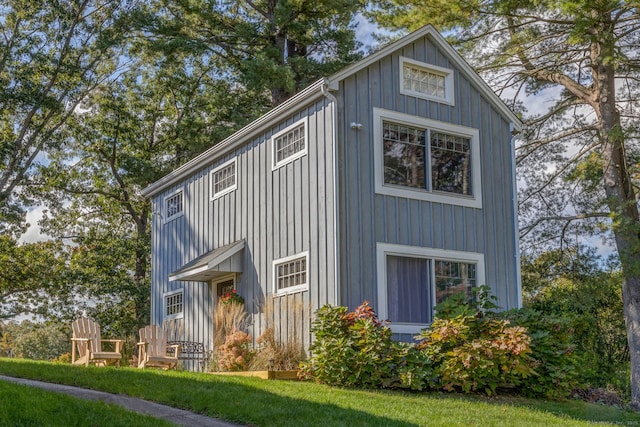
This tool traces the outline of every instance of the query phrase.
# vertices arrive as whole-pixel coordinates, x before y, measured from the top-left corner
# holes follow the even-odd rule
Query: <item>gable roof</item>
[[[520,129],[522,124],[520,120],[477,73],[445,39],[432,25],[427,25],[386,46],[372,54],[326,78],[318,80],[303,90],[228,137],[144,189],[141,194],[146,197],[150,197],[177,183],[197,169],[204,167],[211,162],[250,140],[286,116],[290,114],[291,110],[311,103],[322,97],[325,90],[338,90],[340,82],[397,50],[423,37],[429,37],[434,44],[445,53],[462,74],[463,73],[502,115],[512,122],[516,130]]]

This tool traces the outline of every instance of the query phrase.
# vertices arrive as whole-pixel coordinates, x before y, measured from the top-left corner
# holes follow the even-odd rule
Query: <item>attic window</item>
[[[448,69],[432,65],[401,57],[400,60],[400,66],[401,80],[400,93],[405,95],[432,100],[454,105],[453,88],[454,90],[453,70]]]
[[[167,222],[183,215],[184,214],[183,201],[183,191],[181,190],[164,198],[164,222]]]
[[[210,191],[212,200],[222,196],[236,189],[237,188],[236,177],[236,160],[235,158],[218,167],[213,170],[210,175]]]
[[[304,118],[276,134],[272,138],[273,162],[273,168],[276,169],[296,159],[305,155],[307,151],[307,120]]]

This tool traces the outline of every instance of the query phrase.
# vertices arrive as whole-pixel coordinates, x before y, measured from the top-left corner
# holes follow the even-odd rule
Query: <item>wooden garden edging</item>
[[[291,370],[287,371],[243,371],[221,372],[211,372],[209,373],[215,375],[232,376],[255,377],[264,379],[273,380],[298,380],[297,373],[299,372],[295,370]]]

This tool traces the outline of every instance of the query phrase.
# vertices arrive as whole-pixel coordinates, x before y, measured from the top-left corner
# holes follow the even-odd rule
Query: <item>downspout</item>
[[[334,238],[334,305],[340,305],[339,281],[340,265],[339,247],[340,249],[339,238],[338,211],[339,205],[338,166],[337,143],[337,108],[338,102],[336,97],[329,92],[330,81],[325,78],[321,88],[322,94],[328,99],[332,106],[331,113],[331,125],[333,165],[333,192],[334,198],[333,203],[334,207],[333,212]]]
[[[512,165],[512,198],[515,235],[514,238],[515,251],[516,273],[516,289],[517,293],[516,308],[520,308],[523,306],[522,295],[520,247],[518,216],[517,186],[516,169],[515,144],[516,142],[516,132],[514,123],[510,123],[509,129],[512,136],[510,143]]]

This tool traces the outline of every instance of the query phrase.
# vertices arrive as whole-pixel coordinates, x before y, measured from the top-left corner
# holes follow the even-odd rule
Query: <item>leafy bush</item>
[[[573,333],[568,320],[557,316],[545,315],[538,311],[525,308],[506,312],[499,315],[517,325],[526,328],[531,339],[531,353],[529,357],[529,363],[535,373],[522,381],[521,390],[524,394],[534,396],[543,396],[551,398],[565,397],[576,385],[579,374],[577,366],[578,360],[574,352]]]
[[[509,321],[487,317],[462,315],[451,319],[436,319],[429,328],[422,331],[416,338],[420,340],[417,347],[427,354],[433,364],[434,370],[439,377],[439,386],[446,390],[458,389],[465,392],[476,391],[483,391],[488,394],[493,394],[498,386],[517,386],[526,378],[532,374],[532,369],[528,363],[528,355],[531,351],[529,337],[523,327],[511,326]]]
[[[312,357],[300,365],[300,378],[313,379],[318,382],[333,385],[357,387],[402,387],[421,390],[431,373],[428,362],[424,355],[416,351],[406,344],[394,342],[391,338],[392,332],[384,323],[377,319],[375,312],[366,301],[352,312],[348,312],[346,307],[323,306],[317,312],[312,327],[315,339],[311,346]]]
[[[251,360],[253,353],[250,348],[252,337],[244,332],[236,329],[227,335],[224,343],[216,349],[216,360],[218,371],[239,371],[246,370],[248,365]]]

